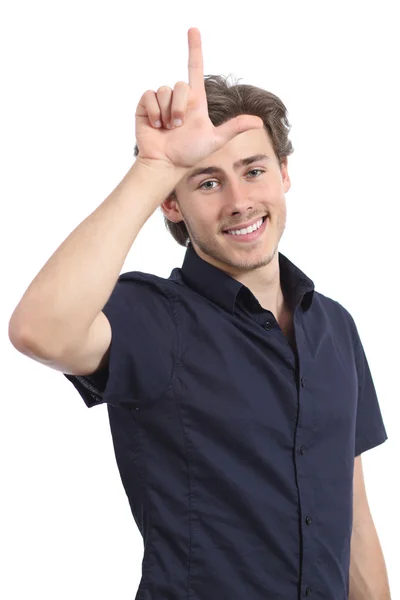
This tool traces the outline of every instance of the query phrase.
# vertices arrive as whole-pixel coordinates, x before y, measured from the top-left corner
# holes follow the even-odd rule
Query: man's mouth
[[[262,226],[266,219],[268,215],[264,215],[264,216],[260,218],[249,223],[249,225],[239,226],[234,227],[224,230],[224,233],[231,235],[247,235],[258,230]]]

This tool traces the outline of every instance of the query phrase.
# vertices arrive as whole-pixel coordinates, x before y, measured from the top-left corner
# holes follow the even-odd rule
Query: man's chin
[[[223,252],[210,254],[209,257],[213,259],[213,264],[221,268],[228,267],[234,271],[239,272],[248,272],[262,267],[270,262],[270,256],[265,252],[257,251],[259,252],[249,253],[246,257],[246,253]]]
[[[245,271],[256,269],[267,264],[271,260],[270,252],[264,247],[254,245],[245,247],[240,244],[223,243],[223,244],[196,243],[191,240],[192,245],[198,255],[208,262],[218,267],[228,266],[236,270]]]

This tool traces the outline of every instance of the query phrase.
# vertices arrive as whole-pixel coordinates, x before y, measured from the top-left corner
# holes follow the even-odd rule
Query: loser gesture
[[[167,166],[179,169],[190,168],[218,150],[237,135],[251,129],[259,129],[263,127],[263,120],[253,115],[240,115],[215,128],[209,117],[204,79],[203,61],[200,32],[195,28],[189,28],[188,33],[189,58],[188,62],[189,84],[178,80],[173,90],[167,86],[160,87],[157,92],[149,90],[143,94],[138,104],[135,115],[137,145],[139,149],[138,160],[146,164]],[[181,126],[173,125],[176,119],[183,121]],[[157,120],[161,125],[157,127]]]

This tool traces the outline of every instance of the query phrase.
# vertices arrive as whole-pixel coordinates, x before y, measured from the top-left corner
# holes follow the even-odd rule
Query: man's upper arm
[[[84,339],[65,350],[62,354],[52,359],[44,361],[46,365],[65,374],[78,375],[84,375],[93,374],[98,371],[105,369],[109,361],[110,347],[112,334],[110,322],[104,313],[100,311]]]
[[[119,279],[103,311],[109,322],[111,330],[111,342],[108,349],[108,358],[96,372],[88,375],[74,375],[64,372],[65,377],[74,385],[88,407],[103,403],[107,403],[116,406],[122,405],[132,408],[147,405],[156,400],[167,390],[171,380],[176,355],[176,324],[169,296],[154,282],[142,275],[134,272],[130,274],[123,274]]]
[[[361,455],[355,457],[354,462],[353,489],[353,530],[371,523],[372,517],[369,506],[365,484]]]

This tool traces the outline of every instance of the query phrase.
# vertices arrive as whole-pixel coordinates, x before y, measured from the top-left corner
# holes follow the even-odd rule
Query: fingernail
[[[175,126],[181,126],[182,124],[182,120],[180,119],[174,119],[173,123],[174,123]]]
[[[155,121],[155,126],[157,127],[161,127],[162,124],[161,121],[157,120],[159,121]]]

